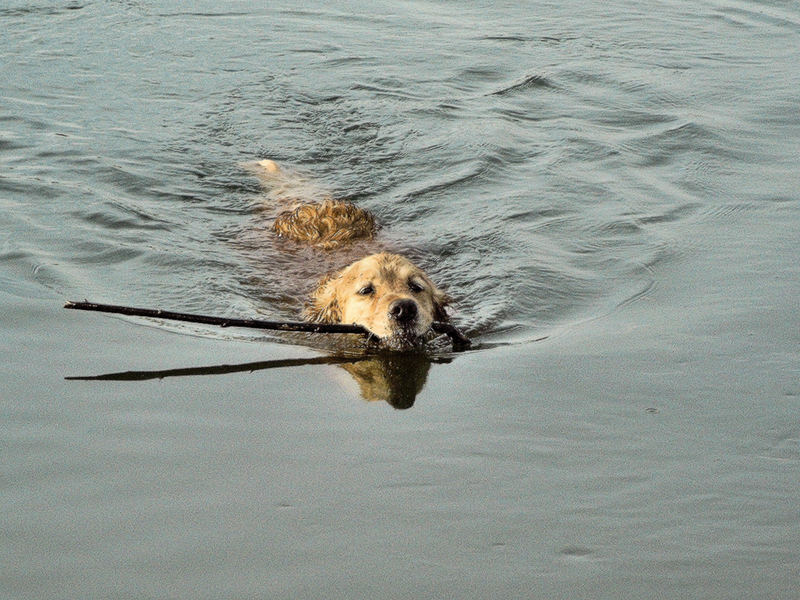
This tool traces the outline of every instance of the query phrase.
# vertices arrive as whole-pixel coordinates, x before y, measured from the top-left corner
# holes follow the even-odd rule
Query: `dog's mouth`
[[[379,338],[380,345],[386,349],[404,351],[418,349],[424,346],[427,337],[425,333],[420,334],[414,326],[407,327],[403,326],[394,329],[390,335],[385,337]]]

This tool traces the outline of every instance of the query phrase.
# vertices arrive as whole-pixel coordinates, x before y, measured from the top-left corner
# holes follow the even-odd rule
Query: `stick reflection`
[[[220,365],[149,371],[128,371],[89,376],[69,376],[66,380],[129,381],[140,381],[187,376],[216,375],[313,365],[338,365],[350,374],[357,383],[362,397],[369,401],[384,401],[398,409],[410,408],[424,387],[432,363],[449,363],[452,359],[444,357],[432,358],[423,354],[407,353],[382,353],[359,356],[326,356],[310,358],[274,360],[245,363],[237,365]]]

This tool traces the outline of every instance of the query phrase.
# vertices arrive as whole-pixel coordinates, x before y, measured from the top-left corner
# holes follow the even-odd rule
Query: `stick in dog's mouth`
[[[117,305],[112,305],[93,303],[87,301],[77,302],[69,301],[65,303],[64,308],[101,312],[179,321],[200,323],[228,327],[238,327],[264,329],[282,331],[297,331],[311,333],[343,333],[364,335],[383,341],[360,325],[332,324],[301,322],[283,322],[252,319],[235,319],[176,312]],[[468,349],[471,344],[470,340],[449,323],[443,323],[433,322],[430,329],[436,333],[448,335],[452,341],[454,351],[462,351]]]

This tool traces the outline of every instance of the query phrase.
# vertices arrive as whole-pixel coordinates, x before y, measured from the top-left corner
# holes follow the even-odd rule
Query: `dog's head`
[[[305,313],[309,319],[318,322],[356,324],[365,328],[378,337],[383,345],[397,349],[407,349],[420,345],[429,332],[432,321],[448,321],[444,307],[449,303],[449,298],[437,288],[424,271],[402,256],[383,253],[368,256],[324,279],[313,294]]]

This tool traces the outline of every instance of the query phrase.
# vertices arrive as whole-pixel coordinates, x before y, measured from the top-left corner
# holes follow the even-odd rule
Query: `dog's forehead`
[[[347,279],[356,280],[381,280],[389,283],[406,280],[410,277],[416,275],[423,276],[422,271],[407,259],[401,256],[380,254],[369,256],[355,263],[348,268],[345,275]]]

